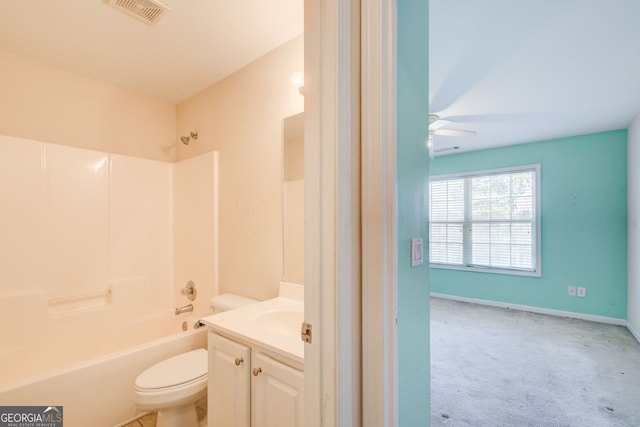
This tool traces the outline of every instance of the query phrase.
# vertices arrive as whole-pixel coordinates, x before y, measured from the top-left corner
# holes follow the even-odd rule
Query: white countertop
[[[304,315],[304,301],[295,295],[281,291],[279,297],[202,318],[201,321],[214,331],[283,357],[288,358],[301,365],[304,363],[304,344],[301,339],[300,333]]]

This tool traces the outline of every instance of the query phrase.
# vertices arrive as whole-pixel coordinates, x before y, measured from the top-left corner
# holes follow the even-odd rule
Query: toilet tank
[[[220,294],[211,298],[211,306],[214,313],[217,313],[245,306],[254,303],[258,302],[257,300],[230,293],[223,293],[225,294]]]

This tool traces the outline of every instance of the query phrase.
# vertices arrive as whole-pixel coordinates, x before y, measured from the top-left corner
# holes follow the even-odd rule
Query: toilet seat
[[[207,350],[203,349],[199,349],[174,356],[156,364],[147,369],[136,378],[135,385],[135,390],[146,391],[151,391],[172,388],[194,382],[207,377],[208,369],[207,362]]]
[[[171,407],[176,407],[192,403],[206,395],[207,391],[207,378],[205,377],[187,384],[155,390],[146,390],[136,389],[134,392],[134,403],[139,410],[158,410]]]
[[[134,402],[140,410],[154,410],[191,403],[206,395],[208,377],[207,350],[203,349],[198,349],[172,357],[150,367],[136,378],[134,388]]]

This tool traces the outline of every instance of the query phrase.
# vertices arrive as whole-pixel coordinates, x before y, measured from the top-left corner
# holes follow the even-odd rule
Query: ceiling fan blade
[[[476,131],[463,130],[451,129],[440,129],[436,131],[434,131],[434,134],[444,136],[460,137],[467,136],[472,136],[476,135]]]
[[[533,119],[540,121],[547,121],[556,118],[555,114],[532,112],[530,113],[498,113],[476,114],[457,115],[447,116],[447,119],[454,123],[494,123],[498,122],[503,123],[516,123]]]
[[[438,129],[451,123],[449,120],[438,119],[433,122],[429,124],[429,130],[432,131],[438,130]]]

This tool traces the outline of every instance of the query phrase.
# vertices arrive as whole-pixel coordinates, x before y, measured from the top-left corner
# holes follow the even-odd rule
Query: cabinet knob
[[[235,364],[236,366],[240,366],[243,362],[243,358],[235,358]]]
[[[254,368],[252,372],[254,376],[258,376],[262,371],[263,370],[259,367],[255,368]]]

